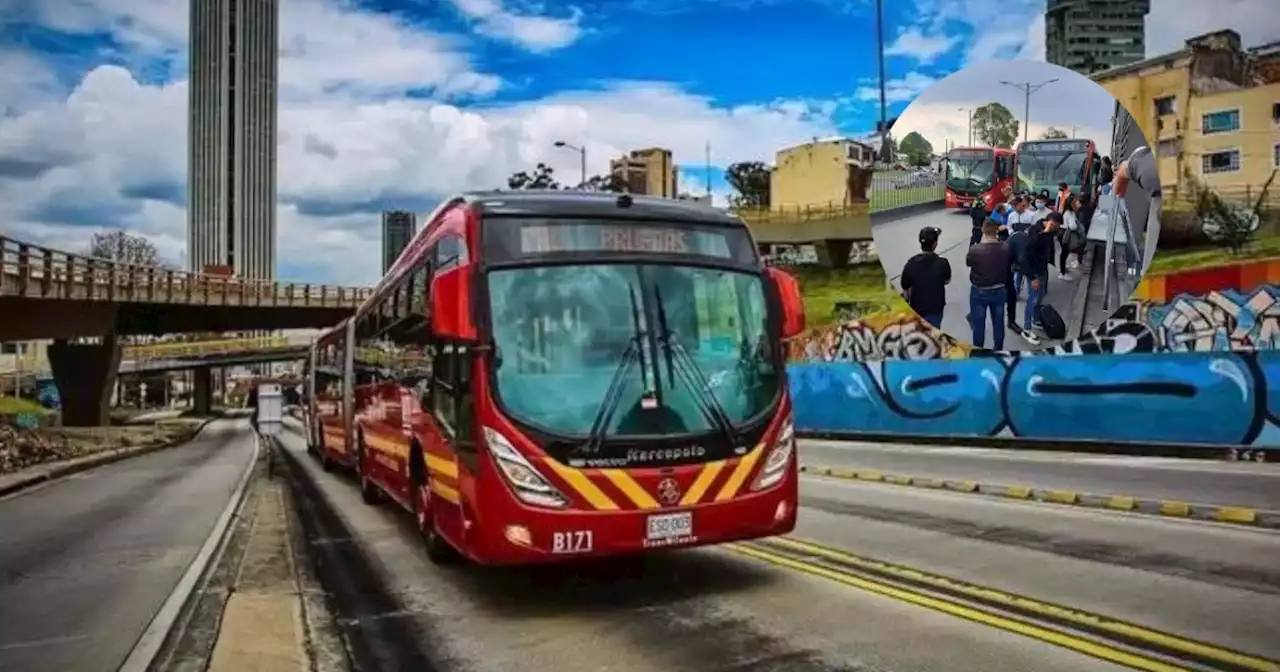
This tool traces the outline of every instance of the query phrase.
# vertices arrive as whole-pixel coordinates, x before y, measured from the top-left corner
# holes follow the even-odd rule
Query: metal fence
[[[872,177],[870,192],[870,212],[875,213],[934,202],[942,202],[945,197],[945,176],[936,172],[926,170],[910,171],[877,172]]]

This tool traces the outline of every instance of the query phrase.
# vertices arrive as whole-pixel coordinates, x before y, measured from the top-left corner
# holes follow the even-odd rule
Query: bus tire
[[[356,468],[359,481],[362,500],[366,505],[375,505],[379,503],[380,499],[377,486],[368,475],[367,466],[367,447],[362,432],[357,433],[357,461]]]
[[[442,565],[452,564],[460,558],[458,551],[437,531],[431,509],[431,498],[425,465],[420,446],[416,442],[411,445],[411,473],[413,513],[425,546],[427,557],[433,564]]]

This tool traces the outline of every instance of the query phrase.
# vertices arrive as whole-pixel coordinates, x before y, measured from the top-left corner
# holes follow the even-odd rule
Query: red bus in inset
[[[502,192],[458,197],[441,206],[352,318],[317,339],[310,376],[317,408],[313,444],[322,461],[352,465],[367,503],[389,500],[415,516],[433,562],[463,556],[481,564],[522,564],[720,543],[783,534],[795,528],[798,486],[792,409],[785,371],[786,341],[803,331],[804,317],[797,281],[763,263],[742,220],[703,206],[673,200],[577,192]],[[320,379],[338,373],[336,391]]]
[[[983,147],[961,147],[950,150],[946,157],[946,185],[945,204],[947,208],[970,208],[975,199],[982,199],[988,212],[1011,197],[1016,177],[1016,154],[1012,149]]]

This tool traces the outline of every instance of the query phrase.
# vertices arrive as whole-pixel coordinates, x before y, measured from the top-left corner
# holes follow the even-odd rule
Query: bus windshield
[[[507,412],[523,423],[560,437],[587,437],[629,346],[638,334],[643,350],[642,363],[628,368],[613,419],[604,429],[603,437],[647,437],[701,434],[717,430],[682,377],[669,371],[665,348],[654,347],[661,314],[670,333],[704,377],[732,425],[739,426],[765,412],[776,399],[783,377],[768,336],[762,277],[743,271],[670,265],[586,263],[548,267],[527,267],[492,271],[488,278],[495,352],[496,395]],[[642,401],[655,395],[660,408],[648,408]]]
[[[1086,149],[1058,149],[1033,145],[1020,149],[1018,157],[1018,174],[1020,187],[1034,191],[1048,189],[1052,192],[1056,191],[1058,184],[1064,182],[1075,192],[1079,192],[1084,184],[1086,163],[1090,152]]]
[[[968,195],[975,195],[989,189],[994,185],[995,161],[993,152],[978,150],[957,150],[948,154],[947,169],[947,186],[956,192]]]

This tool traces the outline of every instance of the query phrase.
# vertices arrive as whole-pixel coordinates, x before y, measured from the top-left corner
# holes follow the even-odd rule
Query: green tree
[[[761,161],[731,163],[725,171],[725,179],[738,194],[730,196],[731,205],[738,207],[769,207],[770,201],[771,169]]]
[[[901,140],[898,147],[899,151],[907,156],[908,162],[915,166],[928,166],[933,156],[933,146],[922,136],[917,132],[912,131]]]
[[[1273,170],[1254,201],[1246,204],[1231,203],[1222,198],[1188,169],[1184,176],[1194,195],[1196,212],[1202,231],[1212,242],[1229,249],[1233,255],[1239,255],[1255,235],[1266,213],[1270,190],[1280,171]]]
[[[514,190],[526,190],[543,189],[558,190],[562,186],[554,179],[554,170],[549,166],[543,163],[538,163],[532,173],[525,171],[519,171],[511,175],[508,179],[508,188]]]
[[[1067,139],[1069,134],[1055,127],[1050,127],[1042,134],[1041,139],[1049,140],[1058,139]]]
[[[624,182],[618,173],[612,173],[605,175],[596,175],[591,177],[584,183],[578,186],[578,189],[587,191],[608,192],[620,193],[624,191]]]
[[[144,236],[132,234],[121,229],[97,233],[93,235],[89,247],[90,256],[115,262],[139,266],[161,267],[165,265],[155,245]]]
[[[974,136],[985,146],[1007,148],[1012,148],[1019,138],[1020,125],[1009,109],[997,102],[990,102],[974,110],[973,117]]]

